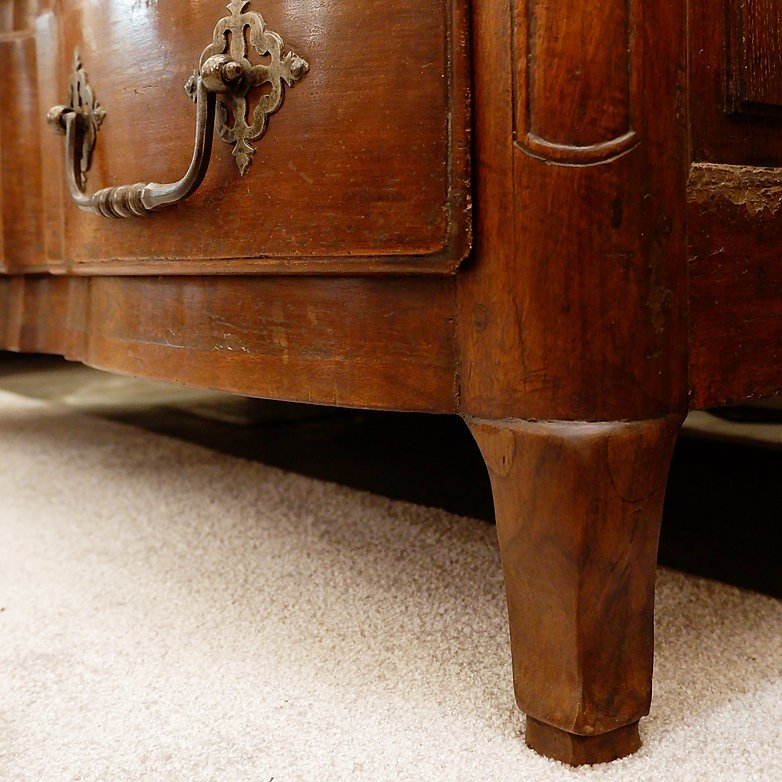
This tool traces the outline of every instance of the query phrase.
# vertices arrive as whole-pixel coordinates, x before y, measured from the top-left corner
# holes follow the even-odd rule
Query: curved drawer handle
[[[167,185],[150,182],[104,188],[89,196],[85,189],[98,132],[107,114],[96,100],[77,51],[69,87],[69,103],[50,109],[47,119],[55,131],[66,136],[66,177],[71,197],[80,209],[111,218],[143,216],[160,208],[174,205],[186,199],[198,189],[208,170],[216,124],[220,139],[234,145],[233,153],[241,174],[246,174],[255,151],[251,143],[261,138],[267,130],[269,116],[279,110],[283,101],[285,84],[291,87],[309,71],[308,63],[290,51],[283,56],[284,45],[280,36],[269,30],[260,14],[244,10],[251,0],[232,0],[228,7],[232,14],[220,20],[215,28],[213,42],[203,51],[200,67],[188,80],[184,88],[196,105],[196,123],[194,152],[189,168],[179,181]],[[248,123],[249,110],[247,96],[251,88],[269,83],[272,89],[261,96]],[[250,42],[259,54],[270,58],[266,64],[253,66],[248,59],[248,29]],[[229,110],[234,123],[229,125]]]

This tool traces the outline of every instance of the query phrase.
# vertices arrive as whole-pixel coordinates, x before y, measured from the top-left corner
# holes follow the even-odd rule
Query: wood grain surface
[[[729,85],[740,83],[746,105],[773,106],[777,100],[775,37],[760,24],[770,3],[727,5],[743,14],[743,72],[728,51],[735,20],[720,0],[474,0],[357,0],[265,0],[254,8],[312,68],[271,121],[246,179],[240,179],[229,146],[219,143],[202,190],[184,205],[146,220],[113,222],[77,211],[63,196],[63,141],[41,128],[47,105],[63,101],[75,46],[108,117],[100,133],[88,188],[180,177],[192,150],[193,111],[182,89],[224,8],[223,0],[137,2],[77,0],[0,1],[0,52],[13,77],[0,86],[0,131],[2,255],[6,270],[58,272],[0,276],[0,343],[8,349],[57,352],[99,368],[246,395],[334,405],[461,414],[469,421],[491,473],[508,598],[517,700],[529,717],[527,740],[538,751],[573,764],[606,761],[634,751],[651,692],[654,571],[660,515],[671,449],[686,408],[722,404],[782,390],[779,350],[782,339],[782,177],[782,124],[774,117],[729,112]]]
[[[453,278],[425,277],[414,279],[361,278],[225,277],[112,277],[86,278],[18,275],[0,278],[0,331],[5,349],[59,353],[101,369],[258,397],[353,407],[446,412],[456,412]]]
[[[780,257],[782,242],[782,170],[708,164],[693,166],[689,190],[690,259],[689,266],[690,365],[691,403],[692,408],[717,407],[772,395],[782,391],[782,263]]]
[[[3,241],[1,263],[5,272],[44,271],[47,267],[44,251],[43,224],[41,211],[42,191],[41,146],[41,126],[38,115],[37,69],[35,35],[30,31],[0,33],[0,58],[5,76],[0,81],[0,160],[0,200]]]
[[[240,273],[256,271],[294,273],[453,272],[470,248],[470,228],[467,139],[469,87],[465,3],[442,0],[400,0],[391,7],[381,0],[365,0],[349,4],[324,0],[267,0],[249,7],[262,12],[269,28],[281,34],[287,47],[309,60],[310,73],[288,93],[283,108],[273,116],[246,178],[240,177],[229,145],[217,140],[211,168],[200,190],[186,203],[146,221],[108,221],[65,205],[64,252],[71,270],[80,273]],[[143,181],[174,181],[183,174],[192,153],[194,110],[183,89],[225,8],[223,0],[184,4],[177,0],[130,4],[119,1],[62,0],[63,43],[57,77],[63,100],[74,48],[80,49],[84,67],[107,116],[99,135],[88,189]],[[47,133],[44,155],[63,155],[63,139]]]
[[[782,119],[775,114],[782,105],[782,71],[776,64],[782,53],[779,4],[767,0],[708,0],[690,4],[690,71],[689,98],[693,163],[688,184],[689,297],[688,308],[690,350],[689,375],[692,408],[717,407],[781,392],[780,351],[782,347],[782,277],[780,255],[782,244]]]
[[[782,120],[776,117],[733,113],[736,79],[747,73],[730,53],[731,42],[740,36],[736,12],[742,8],[767,7],[769,2],[745,4],[743,0],[701,0],[688,3],[689,25],[689,104],[691,131],[692,159],[697,162],[758,166],[782,166]],[[778,73],[765,83],[772,88],[780,77]]]
[[[688,165],[684,2],[660,0],[644,3],[643,15],[630,16],[636,74],[630,84],[644,85],[629,97],[638,107],[637,143],[618,156],[580,164],[581,147],[573,146],[573,157],[544,159],[518,147],[514,137],[514,93],[525,88],[507,67],[506,56],[525,57],[514,48],[518,19],[507,0],[473,6],[475,121],[476,254],[479,260],[460,274],[461,400],[464,412],[486,418],[570,419],[587,420],[644,419],[687,407],[687,379],[685,197]],[[570,106],[583,98],[587,113],[616,112],[615,118],[596,137],[573,136],[576,144],[608,138],[622,129],[628,99],[612,80],[606,98],[620,101],[618,108],[599,100],[576,79],[577,71],[605,76],[607,65],[627,57],[628,33],[612,16],[598,46],[593,45],[591,19],[605,16],[604,2],[587,2],[568,6],[577,16],[569,21],[575,32],[557,44],[536,43],[537,58],[530,63],[532,85],[541,71],[547,73],[551,106]],[[535,7],[555,14],[558,3],[540,1]]]
[[[648,712],[651,700],[656,556],[667,475],[681,416],[636,423],[498,422],[467,419],[486,461],[492,484],[508,602],[516,699],[522,711],[538,722],[576,736],[593,737],[633,725]],[[605,757],[606,743],[597,740],[591,753],[583,747],[579,762],[600,762],[634,751],[638,745],[637,729],[626,734],[613,757]],[[537,734],[545,743],[535,748],[568,762],[575,760],[572,743],[551,746],[547,732],[538,730],[527,738],[531,742]]]
[[[584,24],[581,0],[522,0],[514,5],[514,45],[513,60],[516,71],[515,134],[521,147],[541,157],[582,162],[593,162],[616,154],[634,143],[639,116],[637,111],[642,40],[632,32],[641,24],[640,4],[634,0],[611,0],[590,6],[589,24]]]
[[[727,0],[728,58],[727,89],[729,111],[782,117],[782,7],[777,0]]]

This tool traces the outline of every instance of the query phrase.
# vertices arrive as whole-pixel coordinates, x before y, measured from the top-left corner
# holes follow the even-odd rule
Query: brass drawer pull
[[[261,138],[267,129],[269,116],[280,109],[284,96],[284,85],[292,86],[306,74],[309,68],[307,62],[290,51],[283,56],[284,43],[279,35],[267,29],[264,19],[257,12],[244,12],[250,0],[232,0],[228,7],[231,15],[220,20],[215,28],[213,42],[203,51],[199,68],[186,83],[185,90],[196,105],[195,147],[191,163],[183,178],[171,184],[143,183],[105,188],[89,196],[84,190],[98,131],[107,114],[97,101],[77,51],[70,83],[68,104],[51,108],[47,118],[54,130],[66,136],[67,180],[71,196],[80,209],[111,218],[142,216],[161,208],[174,205],[186,199],[198,189],[208,169],[216,123],[220,139],[235,146],[233,153],[241,174],[246,174],[255,150],[251,143]],[[270,83],[271,91],[261,96],[248,122],[249,109],[247,95],[251,88]],[[260,56],[269,56],[267,64],[253,66],[249,60],[245,30],[249,30],[249,40]],[[229,126],[229,109],[234,123]]]

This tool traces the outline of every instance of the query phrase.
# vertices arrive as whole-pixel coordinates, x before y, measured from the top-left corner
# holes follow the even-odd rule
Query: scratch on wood
[[[782,208],[782,169],[703,163],[698,163],[691,166],[688,187],[688,199],[690,203],[706,205],[727,201],[736,206],[743,206],[754,217],[766,210],[773,216]]]

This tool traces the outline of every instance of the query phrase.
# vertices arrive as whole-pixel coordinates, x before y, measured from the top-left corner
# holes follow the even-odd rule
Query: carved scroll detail
[[[641,88],[641,39],[635,32],[641,30],[642,0],[606,0],[601,4],[586,4],[581,0],[514,0],[513,12],[515,83],[515,140],[517,145],[530,155],[563,165],[590,165],[615,158],[633,149],[638,143],[638,99]]]

